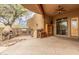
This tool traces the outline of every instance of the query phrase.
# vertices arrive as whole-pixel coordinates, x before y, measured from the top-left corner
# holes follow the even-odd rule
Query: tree
[[[16,4],[15,5],[9,4],[3,4],[5,5],[0,5],[0,22],[4,24],[6,27],[7,25],[11,27],[13,23],[14,23],[16,19],[26,14],[27,10],[24,8],[23,7],[23,6]]]
[[[15,21],[16,19],[26,14],[27,12],[28,11],[24,8],[22,8],[24,7],[18,4],[1,4],[0,7],[0,22],[4,24],[5,26],[4,30],[2,31],[4,32],[8,31],[8,33],[11,29],[12,31],[12,25]]]

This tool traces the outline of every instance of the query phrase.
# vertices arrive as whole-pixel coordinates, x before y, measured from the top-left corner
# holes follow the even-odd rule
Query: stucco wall
[[[40,14],[36,14],[32,17],[34,18],[32,18],[28,21],[28,25],[32,30],[33,28],[34,33],[34,37],[37,37],[37,31],[36,33],[37,29],[44,29],[44,19],[42,15]]]
[[[39,14],[36,14],[32,17],[34,18],[31,18],[28,22],[28,26],[33,29],[43,29],[44,27],[44,20],[43,16]]]

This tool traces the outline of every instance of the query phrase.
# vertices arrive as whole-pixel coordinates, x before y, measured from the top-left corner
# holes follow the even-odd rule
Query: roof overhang
[[[56,9],[58,6],[59,5],[63,6],[65,10],[67,10],[66,14],[68,11],[68,13],[72,11],[79,10],[79,4],[22,4],[24,7],[34,12],[41,14],[49,15],[50,16],[54,16],[55,15],[54,12],[56,12]]]

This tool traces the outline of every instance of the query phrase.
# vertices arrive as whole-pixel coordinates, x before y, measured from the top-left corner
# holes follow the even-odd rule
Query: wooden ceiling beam
[[[41,10],[43,15],[45,15],[45,11],[43,5],[44,4],[39,4]]]

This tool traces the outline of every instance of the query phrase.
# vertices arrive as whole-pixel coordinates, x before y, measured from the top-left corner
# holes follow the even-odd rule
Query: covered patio
[[[38,34],[38,35],[35,36],[39,37],[44,37],[53,36],[57,36],[69,38],[74,38],[78,39],[79,37],[79,29],[78,31],[79,27],[79,19],[78,21],[79,15],[79,4],[28,4],[26,5],[27,4],[23,5],[24,7],[30,10],[39,14],[43,16],[43,20],[42,18],[43,21],[40,20],[43,27],[39,26],[37,26],[37,30],[36,30]],[[39,25],[40,25],[40,23],[36,23]],[[41,18],[40,16],[39,18]]]
[[[21,14],[26,16],[22,19],[22,17],[19,21],[20,21],[24,22],[22,23],[21,24],[21,29],[20,27],[16,25],[17,24],[16,22],[15,25],[17,27],[15,28],[14,28],[12,23],[13,23],[15,19],[16,18],[10,18],[10,17],[9,15],[9,19],[7,23],[4,22],[5,25],[11,25],[7,27],[7,26],[2,29],[0,29],[1,30],[0,37],[1,35],[0,40],[0,54],[3,55],[19,55],[17,54],[24,55],[22,54],[26,55],[30,54],[31,55],[46,55],[44,54],[48,55],[49,54],[54,55],[58,54],[56,55],[75,54],[79,54],[79,5],[77,4],[21,4],[22,8],[25,8],[21,10],[21,7],[17,8],[14,9],[14,8],[9,12],[13,14],[12,17],[20,15]],[[0,16],[2,17],[3,15],[3,13],[1,11],[0,13],[2,13]],[[8,11],[6,15],[5,14],[4,12],[5,17],[6,16],[8,15]],[[16,14],[20,12],[23,12],[19,14]],[[4,9],[6,8],[2,9],[0,10],[6,10]],[[5,35],[7,31],[7,33],[9,34]],[[27,23],[24,25],[22,24]],[[12,5],[9,6],[12,7]],[[28,11],[30,12],[25,12]],[[30,14],[28,13],[31,12]],[[1,6],[0,8],[2,8]],[[3,20],[5,20],[4,18]],[[12,22],[10,21],[12,20]],[[21,21],[23,20],[25,21]],[[0,22],[2,22],[1,20]],[[4,28],[4,32],[3,30]],[[17,22],[19,22],[17,21],[16,21]]]

